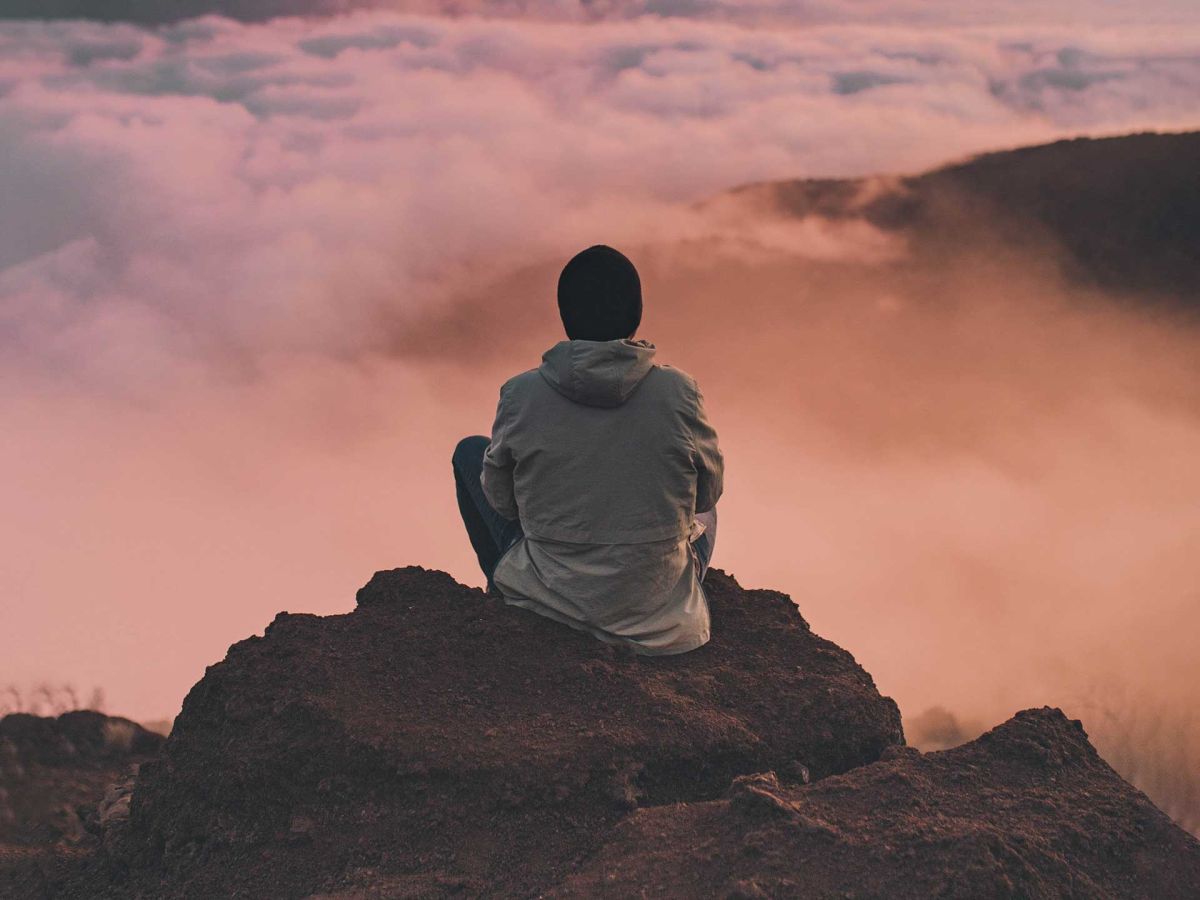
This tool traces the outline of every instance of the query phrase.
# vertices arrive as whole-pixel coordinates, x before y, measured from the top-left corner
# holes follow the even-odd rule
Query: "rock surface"
[[[54,718],[21,713],[0,718],[0,897],[50,893],[44,869],[54,870],[64,859],[85,855],[96,842],[93,832],[98,831],[102,810],[111,826],[116,824],[122,811],[119,807],[105,808],[103,799],[112,792],[114,784],[128,782],[137,765],[158,752],[165,739],[131,721],[90,711],[73,711]]]
[[[892,748],[882,761],[809,786],[784,786],[771,773],[739,778],[723,800],[639,810],[618,827],[613,841],[553,893],[560,897],[692,896],[751,897],[1125,897],[1200,898],[1200,844],[1119,777],[1094,751],[1080,724],[1055,709],[1026,710],[976,740],[955,749],[924,755],[910,748]]]
[[[79,840],[84,834],[78,806],[97,801],[109,785],[123,776],[129,767],[157,753],[165,739],[129,720],[90,711],[72,711],[54,718],[22,713],[11,714],[0,719],[0,844],[35,846],[62,840]]]
[[[771,591],[746,590],[716,569],[706,583],[715,627],[711,645],[680,657],[642,658],[459,585],[443,573],[412,568],[379,573],[359,593],[356,611],[333,617],[280,614],[262,636],[242,641],[193,688],[162,752],[130,779],[96,792],[90,849],[58,848],[35,865],[0,865],[0,895],[18,897],[259,897],[382,898],[459,896],[886,897],[1200,896],[1200,845],[1101,761],[1080,727],[1057,710],[1029,710],[962,748],[924,755],[904,745],[898,712],[849,654],[812,633],[789,598]]]
[[[903,739],[898,710],[847,652],[813,634],[789,598],[775,592],[742,590],[731,577],[714,570],[707,581],[715,638],[706,648],[678,657],[643,658],[490,598],[439,573],[412,567],[378,574],[359,592],[357,610],[343,616],[279,615],[262,637],[240,642],[189,693],[161,760],[143,767],[132,801],[132,834],[139,847],[134,869],[163,873],[169,886],[186,894],[271,889],[290,896],[384,884],[389,894],[487,890],[525,894],[557,879],[613,823],[638,806],[718,798],[738,775],[773,769],[788,783],[823,777],[869,763]]]

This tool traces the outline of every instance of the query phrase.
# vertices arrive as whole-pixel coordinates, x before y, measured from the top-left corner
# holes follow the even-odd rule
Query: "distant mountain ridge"
[[[764,196],[787,214],[835,219],[862,218],[883,229],[909,233],[918,252],[939,255],[998,239],[1013,246],[1059,251],[1064,274],[1079,284],[1179,303],[1200,311],[1200,131],[1180,133],[1144,133],[1110,138],[1082,138],[986,154],[916,176],[893,178],[793,180],[753,184],[736,189],[732,194]]]

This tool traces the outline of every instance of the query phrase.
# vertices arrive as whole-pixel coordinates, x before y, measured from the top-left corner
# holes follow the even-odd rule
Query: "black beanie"
[[[559,277],[557,291],[558,306],[567,337],[572,340],[607,341],[627,338],[635,332],[641,322],[642,304],[640,279],[632,262],[617,250],[604,245],[595,245],[579,253],[568,262]]]

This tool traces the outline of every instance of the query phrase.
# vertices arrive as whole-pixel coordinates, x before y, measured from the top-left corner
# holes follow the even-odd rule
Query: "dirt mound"
[[[128,815],[128,787],[139,763],[157,753],[165,739],[129,720],[89,711],[74,711],[55,718],[16,713],[0,719],[0,897],[52,896],[53,873],[66,863],[89,854],[98,841],[94,833]]]
[[[20,713],[0,718],[0,843],[30,846],[63,840],[76,841],[84,836],[83,822],[78,813],[80,805],[100,801],[109,785],[125,776],[130,766],[156,754],[165,739],[129,720],[90,711],[73,711],[54,718]]]
[[[466,588],[442,573],[411,568],[378,574],[360,593],[355,612],[332,617],[280,614],[262,636],[241,642],[194,687],[160,756],[142,765],[137,780],[115,784],[86,820],[97,839],[75,848],[61,842],[34,861],[0,861],[0,895],[18,897],[270,897],[615,896],[724,897],[807,896],[1200,896],[1200,845],[1100,760],[1080,726],[1057,710],[1030,710],[960,748],[925,755],[904,746],[897,710],[846,652],[812,634],[791,601],[776,592],[744,590],[719,570],[708,577],[715,638],[706,648],[679,657],[641,658]],[[57,758],[75,758],[43,724],[21,720],[14,724],[22,745]],[[70,739],[76,757],[105,757],[101,743]]]
[[[1200,843],[1173,823],[1099,758],[1080,725],[1055,709],[1027,710],[972,742],[955,749],[923,755],[911,748],[890,749],[881,762],[807,786],[785,786],[771,773],[739,778],[723,800],[637,811],[616,829],[614,839],[555,892],[558,897],[630,896],[813,897],[1200,897]]]
[[[437,572],[411,568],[377,574],[359,593],[356,611],[336,617],[280,614],[261,637],[241,642],[191,690],[161,759],[143,767],[134,793],[127,856],[133,879],[124,890],[141,891],[143,873],[154,893],[304,896],[316,891],[377,890],[389,896],[453,891],[529,893],[556,882],[609,827],[637,806],[718,798],[738,775],[774,769],[786,783],[821,778],[871,762],[903,740],[898,710],[847,652],[813,634],[789,598],[775,592],[746,590],[717,570],[707,580],[715,638],[706,648],[678,657],[642,658],[522,610],[510,608]]]

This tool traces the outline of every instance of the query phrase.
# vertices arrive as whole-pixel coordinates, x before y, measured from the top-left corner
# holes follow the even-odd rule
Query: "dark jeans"
[[[452,463],[459,509],[471,543],[487,581],[489,591],[493,588],[492,577],[499,559],[524,534],[519,521],[506,519],[492,508],[484,495],[480,481],[484,453],[490,441],[486,436],[477,435],[463,438],[454,449]],[[706,526],[706,530],[693,544],[699,563],[699,576],[702,581],[706,574],[715,544],[717,516],[715,509],[699,514],[695,517]]]
[[[478,435],[463,438],[454,449],[452,463],[459,509],[471,543],[487,581],[488,590],[493,589],[492,576],[500,558],[523,534],[520,523],[503,517],[489,505],[480,482],[484,453],[491,440],[486,437]]]

